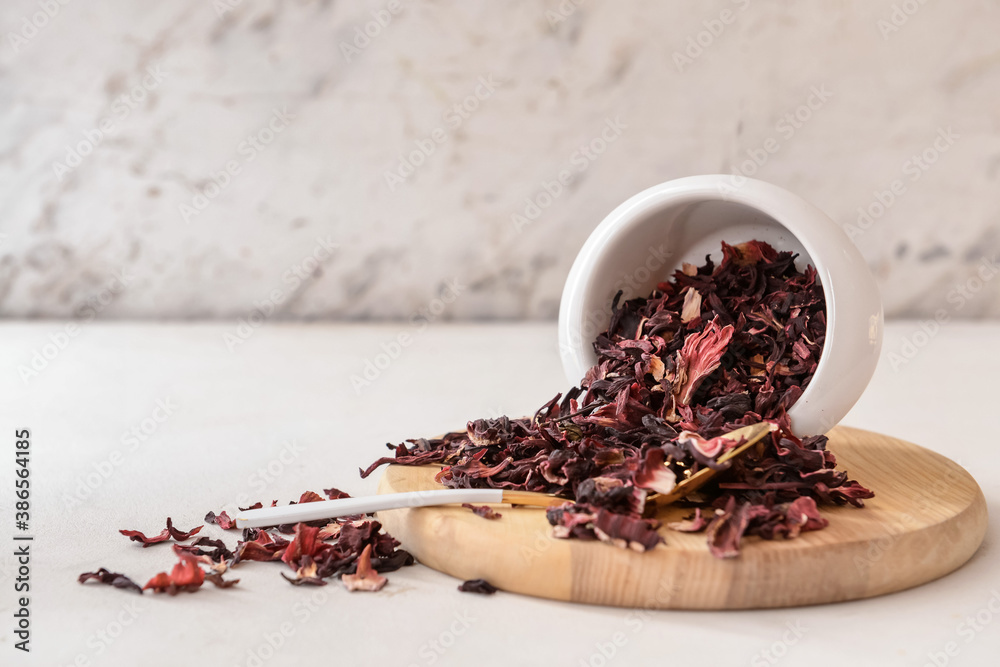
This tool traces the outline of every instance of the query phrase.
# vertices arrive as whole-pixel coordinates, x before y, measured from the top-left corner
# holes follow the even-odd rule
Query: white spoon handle
[[[439,490],[420,491],[321,501],[243,511],[235,517],[237,528],[261,527],[333,518],[349,515],[370,513],[383,510],[460,503],[477,503],[486,504],[503,502],[503,489],[443,489]]]

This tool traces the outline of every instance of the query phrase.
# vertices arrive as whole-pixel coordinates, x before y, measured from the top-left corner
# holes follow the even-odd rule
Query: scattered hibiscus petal
[[[204,519],[206,523],[218,525],[222,530],[229,530],[237,528],[235,520],[229,517],[226,511],[223,511],[217,515],[213,512],[207,513]]]
[[[473,579],[464,582],[457,587],[459,591],[487,595],[495,594],[499,589],[490,584],[489,582],[483,579]]]
[[[280,558],[293,569],[298,569],[301,559],[305,556],[315,558],[324,550],[328,548],[327,544],[318,539],[319,528],[302,523],[298,523],[295,527],[295,535]]]
[[[306,585],[324,586],[328,583],[318,576],[318,568],[316,563],[310,556],[303,556],[301,560],[301,564],[297,569],[294,577],[290,577],[283,572],[280,575],[295,586]]]
[[[163,572],[157,574],[144,586],[144,590],[150,589],[158,593],[168,593],[173,596],[182,591],[192,592],[198,589],[204,581],[205,574],[198,564],[198,557],[179,549],[175,548],[175,554],[181,559],[173,568],[170,574]]]
[[[238,543],[232,563],[234,565],[242,561],[261,561],[265,562],[281,560],[289,541],[279,536],[275,537],[265,530],[250,529],[256,531],[251,535],[247,535],[244,540]]]
[[[144,548],[151,545],[164,542],[172,538],[176,541],[183,541],[188,539],[199,532],[203,526],[198,526],[188,531],[180,531],[173,527],[172,520],[168,517],[166,521],[166,528],[157,535],[152,537],[148,537],[139,531],[131,530],[119,530],[120,533],[127,536],[133,541],[141,542]]]
[[[223,588],[228,588],[240,582],[240,579],[224,579],[221,573],[212,572],[205,574],[205,580],[213,583],[216,587]]]
[[[469,503],[463,503],[462,507],[469,509],[477,515],[486,519],[495,520],[501,518],[502,514],[497,512],[487,505],[476,506]]]
[[[351,495],[336,488],[329,488],[322,490],[328,499],[332,500],[344,498],[350,498]]]
[[[133,590],[142,595],[143,589],[131,579],[123,574],[112,572],[104,568],[100,568],[97,572],[89,572],[79,575],[78,580],[81,584],[91,580],[97,580],[99,583],[127,590]]]
[[[373,570],[371,566],[371,557],[372,545],[367,545],[358,560],[356,574],[348,574],[342,575],[341,579],[348,591],[368,591],[373,592],[381,590],[386,584],[388,580]]]
[[[123,529],[119,531],[122,535],[128,536],[130,540],[140,542],[142,543],[143,547],[147,547],[153,544],[164,542],[170,539],[170,532],[166,529],[162,530],[159,534],[152,537],[148,537],[143,533],[139,531]]]
[[[324,540],[334,539],[338,537],[341,531],[341,524],[334,522],[328,524],[320,529],[317,535],[318,540]]]

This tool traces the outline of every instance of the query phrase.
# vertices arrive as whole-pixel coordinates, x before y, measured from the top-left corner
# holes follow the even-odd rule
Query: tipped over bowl
[[[796,266],[814,265],[825,296],[827,324],[824,347],[811,381],[788,412],[793,430],[802,435],[822,434],[838,424],[860,397],[872,377],[879,355],[883,332],[883,311],[877,285],[864,259],[845,233],[830,217],[792,192],[762,181],[727,175],[704,175],[671,180],[638,193],[612,211],[591,234],[577,256],[563,289],[558,326],[562,364],[568,381],[577,385],[598,359],[592,341],[610,325],[612,299],[620,289],[624,299],[649,296],[659,282],[665,281],[685,262],[700,264],[708,254],[718,261],[723,242],[733,245],[753,240],[764,241],[778,250],[797,253]]]

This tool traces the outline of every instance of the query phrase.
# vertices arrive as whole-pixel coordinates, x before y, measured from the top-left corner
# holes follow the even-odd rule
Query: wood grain
[[[661,528],[667,543],[643,554],[596,542],[554,539],[542,509],[496,506],[503,518],[488,521],[461,507],[442,507],[391,510],[377,513],[380,521],[421,563],[461,579],[484,578],[502,590],[558,600],[631,607],[677,609],[741,609],[806,605],[871,597],[920,585],[953,571],[969,559],[982,542],[988,521],[985,499],[974,479],[956,463],[928,449],[880,434],[839,426],[828,435],[840,467],[877,494],[862,508],[822,506],[821,510],[831,524],[824,530],[806,533],[795,539],[767,541],[754,537],[745,539],[739,559],[716,560],[707,550],[704,534],[685,534]],[[388,467],[380,483],[379,493],[440,488],[432,479],[437,468]],[[690,515],[690,510],[668,507],[657,517],[666,522]]]

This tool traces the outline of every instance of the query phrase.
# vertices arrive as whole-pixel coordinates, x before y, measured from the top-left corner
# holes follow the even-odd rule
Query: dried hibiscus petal
[[[89,572],[79,575],[78,580],[81,584],[91,580],[97,580],[99,583],[127,590],[132,590],[142,595],[143,589],[131,579],[123,574],[112,572],[104,568],[100,568],[97,572]]]
[[[567,504],[547,509],[546,517],[553,528],[553,537],[562,538],[576,537],[586,539],[597,539],[622,548],[629,548],[640,552],[653,548],[664,540],[657,532],[659,525],[658,521],[611,512],[604,509],[584,504],[567,503]]]
[[[642,467],[635,473],[634,482],[636,487],[647,489],[664,494],[672,492],[677,482],[677,476],[670,468],[664,465],[665,455],[662,449],[654,447],[648,450],[643,460]]]
[[[487,595],[495,594],[500,589],[498,589],[487,581],[483,579],[476,579],[465,581],[457,587],[459,591]]]
[[[629,548],[636,551],[642,552],[653,548],[665,540],[656,532],[660,524],[656,520],[632,517],[624,514],[617,514],[600,508],[594,522],[594,530],[598,538],[624,548]]]
[[[674,384],[674,394],[680,404],[689,405],[695,392],[703,381],[718,368],[734,333],[733,325],[719,326],[717,316],[699,333],[687,337],[682,348],[677,354],[677,369]]]
[[[188,545],[177,545],[178,548],[198,556],[204,556],[213,561],[225,560],[229,560],[234,557],[234,553],[228,549],[224,541],[217,539],[212,539],[206,536],[203,536]],[[212,547],[211,551],[202,547]]]
[[[708,526],[709,522],[702,514],[701,508],[696,508],[695,514],[687,519],[679,521],[667,523],[667,527],[674,531],[683,532],[701,532]]]
[[[198,589],[204,581],[205,574],[198,564],[198,557],[179,549],[175,548],[175,552],[180,560],[174,567],[169,575],[165,572],[159,573],[149,580],[143,588],[145,590],[150,589],[158,593],[166,592],[173,596],[182,591],[191,592]]]
[[[303,523],[297,523],[295,527],[295,536],[285,549],[280,559],[294,569],[298,569],[301,560],[305,555],[314,559],[330,546],[318,538],[319,528]]]
[[[172,538],[176,541],[183,541],[188,539],[199,532],[203,526],[198,526],[186,532],[178,530],[173,527],[172,520],[168,517],[166,521],[166,528],[157,535],[152,537],[145,536],[142,532],[133,530],[119,530],[120,533],[127,536],[133,541],[141,542],[144,548],[154,544],[164,542]]]
[[[679,435],[677,439],[678,444],[687,447],[696,457],[700,456],[706,459],[713,459],[718,457],[723,453],[737,446],[746,440],[740,439],[736,439],[723,436],[707,439],[696,433],[689,431],[682,431]]]
[[[713,555],[719,558],[732,558],[738,556],[740,552],[740,543],[749,523],[751,503],[741,503],[737,505],[735,497],[730,497],[725,508],[718,511],[716,516],[710,522],[707,529],[707,536],[709,549]]]
[[[210,582],[217,587],[222,588],[228,588],[240,582],[240,579],[224,579],[221,573],[215,572],[210,572],[205,574],[205,580]]]
[[[274,537],[268,531],[260,530],[246,536],[246,540],[238,543],[232,563],[234,565],[242,561],[272,561],[281,560],[285,550],[289,542],[280,536]]]
[[[462,507],[469,509],[477,515],[486,519],[495,520],[501,518],[502,514],[497,512],[487,505],[482,505],[478,506],[468,503],[463,503]]]
[[[371,566],[371,557],[372,547],[369,543],[364,549],[360,557],[357,562],[357,568],[355,574],[346,574],[342,575],[341,580],[345,586],[349,591],[367,591],[374,592],[380,590],[385,586],[388,581],[386,578],[378,574]]]
[[[206,523],[218,525],[221,529],[225,530],[236,529],[237,527],[234,519],[229,517],[226,511],[223,511],[217,515],[213,512],[209,511],[206,515],[204,519]]]
[[[320,528],[319,532],[317,534],[317,538],[324,541],[338,538],[342,527],[340,523],[336,522],[332,522]]]
[[[316,562],[310,556],[303,556],[300,561],[300,565],[297,569],[294,577],[290,577],[282,571],[281,576],[292,584],[297,586],[304,585],[312,585],[323,586],[328,583],[319,576]]]

